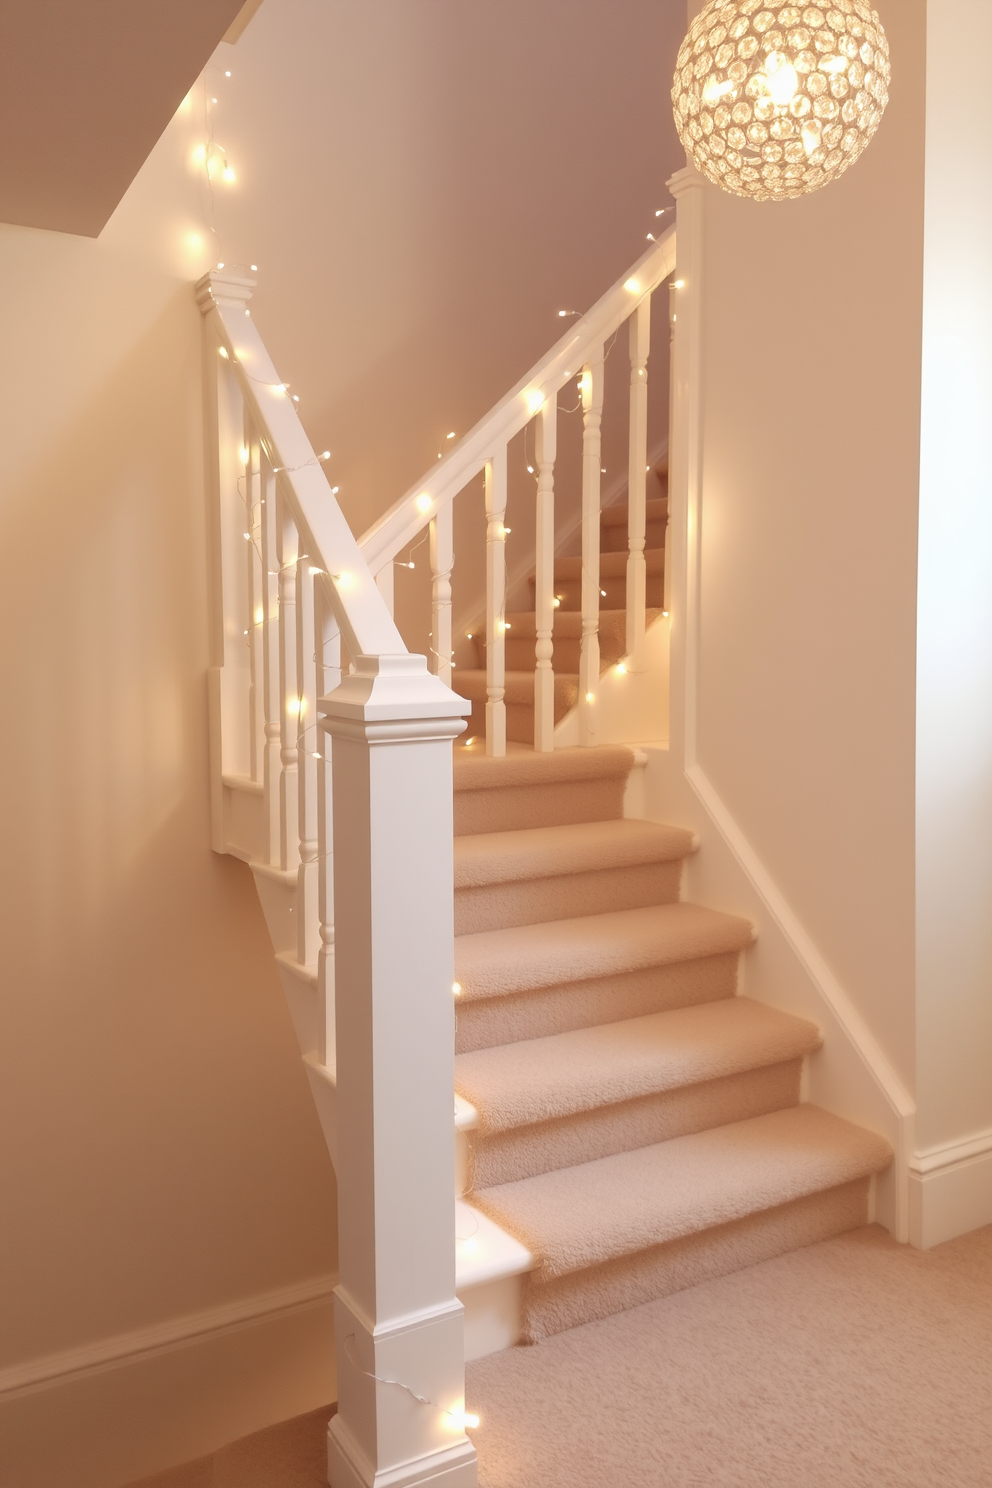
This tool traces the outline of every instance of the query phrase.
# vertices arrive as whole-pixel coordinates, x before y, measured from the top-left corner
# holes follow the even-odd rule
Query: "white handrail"
[[[291,493],[293,512],[309,556],[325,573],[324,586],[347,646],[353,657],[404,654],[406,647],[373,580],[359,546],[330,488],[326,475],[244,304],[255,282],[213,272],[197,283],[197,296],[201,309],[214,309],[218,341],[217,354],[231,363],[243,398],[265,439],[267,458],[280,485]]]
[[[563,385],[580,372],[590,350],[609,339],[643,299],[675,270],[675,230],[674,225],[643,254],[631,271],[604,294],[494,408],[362,535],[358,544],[373,574],[390,562],[419,535],[439,505],[454,498],[483,468],[497,450],[504,447]]]

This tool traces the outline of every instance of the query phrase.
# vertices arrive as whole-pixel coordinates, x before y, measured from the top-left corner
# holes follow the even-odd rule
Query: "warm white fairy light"
[[[694,20],[679,52],[672,94],[676,125],[683,144],[697,169],[728,192],[758,200],[793,198],[817,190],[841,175],[863,152],[877,129],[888,100],[890,69],[888,44],[879,17],[866,0],[829,0],[826,4],[796,5],[764,0],[709,0]]]
[[[422,492],[416,497],[414,505],[419,513],[424,514],[431,510],[433,503],[433,497],[427,492]]]

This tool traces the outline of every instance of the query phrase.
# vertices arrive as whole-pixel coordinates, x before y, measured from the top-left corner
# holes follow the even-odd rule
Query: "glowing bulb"
[[[591,704],[594,700],[594,694],[591,692],[587,692],[585,696],[585,701]]]
[[[225,182],[232,183],[236,180],[236,174],[234,170],[229,164],[225,164],[222,174],[222,177]]]
[[[531,390],[526,394],[529,411],[533,415],[543,407],[545,400],[543,393],[538,390]]]
[[[302,700],[297,697],[293,697],[286,700],[286,710],[289,715],[299,715],[302,710]]]
[[[194,148],[193,153],[194,164],[201,165],[207,160],[207,146],[201,143]]]
[[[223,269],[226,265],[222,262],[218,262],[217,267],[219,269]]]
[[[799,88],[799,79],[795,68],[785,54],[773,51],[767,58],[765,68],[768,92],[774,104],[778,107],[787,107],[795,98]]]
[[[451,431],[446,435],[446,439],[450,441],[456,437],[455,431]]]
[[[639,293],[641,287],[639,282],[636,278],[632,277],[625,282],[624,287],[628,292],[635,294]]]
[[[510,527],[504,526],[502,530],[503,530],[503,535],[504,537],[510,534],[512,530]]]
[[[298,403],[300,401],[299,396],[294,394],[291,399],[294,403]]]
[[[606,597],[606,593],[605,589],[600,588],[600,596],[602,597]]]
[[[331,458],[331,452],[328,450],[326,450],[319,455],[319,460],[323,461],[327,460]]]
[[[568,312],[564,310],[561,310],[557,312],[559,318],[564,318],[568,316]]]
[[[676,289],[680,289],[684,288],[685,283],[684,279],[679,278],[673,282],[673,287]]]
[[[263,622],[264,614],[263,607],[260,605],[256,607],[254,614],[254,624],[259,625]]]
[[[448,1414],[455,1428],[462,1431],[479,1427],[480,1419],[478,1415],[460,1410],[451,1410]]]
[[[225,71],[224,75],[226,78],[230,78],[232,76],[231,71],[227,70],[229,71]]]
[[[462,991],[462,986],[458,981],[454,981],[452,985],[452,991],[454,996],[459,996]]]
[[[339,589],[345,589],[350,588],[353,582],[353,576],[347,572],[342,572],[333,576],[337,583]]]
[[[556,608],[560,607],[561,603],[561,596],[555,596],[553,600],[553,607]]]
[[[219,347],[219,355],[223,358],[228,360],[228,353],[225,347]]]
[[[469,639],[473,639],[473,633],[466,633],[466,638]]]
[[[340,487],[336,485],[331,488],[331,495],[335,495],[340,491]]]
[[[660,209],[655,211],[655,218],[659,217],[665,213],[668,209]]]
[[[273,391],[278,394],[285,394],[288,390],[289,385],[281,383],[273,385]]]
[[[662,612],[662,616],[666,618],[670,615],[668,610],[663,610]]]
[[[321,753],[317,752],[312,752],[312,758],[320,760],[322,757]]]
[[[242,445],[239,451],[242,464],[247,465],[249,458],[249,453],[248,448]]]
[[[417,497],[415,501],[416,509],[422,514],[426,514],[431,508],[433,504],[433,499],[430,494],[426,492],[422,492]]]
[[[249,532],[244,532],[243,537],[247,540],[251,541],[251,536]]]
[[[627,667],[622,663],[616,664],[615,670],[618,675],[627,675]]]
[[[319,575],[326,572],[322,568],[311,566],[309,569],[309,575],[314,576]]]
[[[257,272],[258,266],[255,264],[251,264],[250,267],[251,272]]]
[[[534,472],[534,468],[532,465],[528,465],[527,468],[528,473],[532,473],[530,474],[536,473]]]

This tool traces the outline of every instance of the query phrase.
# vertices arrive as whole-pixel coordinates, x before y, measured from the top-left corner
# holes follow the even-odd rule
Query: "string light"
[[[625,664],[619,662],[614,669],[618,675],[626,675],[628,670]]]
[[[452,985],[452,991],[454,996],[459,996],[462,991],[462,985],[458,981],[454,981]]]
[[[431,508],[433,504],[433,499],[430,494],[426,492],[422,492],[416,497],[415,502],[416,509],[422,514],[426,514]]]
[[[354,1334],[348,1334],[344,1341],[345,1350],[355,1368],[362,1374],[378,1383],[398,1387],[414,1397],[418,1402],[431,1407],[449,1418],[456,1429],[463,1432],[467,1429],[476,1429],[480,1424],[480,1418],[477,1414],[465,1411],[463,1407],[453,1409],[442,1407],[432,1400],[420,1394],[407,1384],[394,1378],[380,1376],[364,1368],[357,1356],[357,1347]]]
[[[225,360],[229,359],[229,354],[224,346],[218,347],[219,355]]]
[[[624,283],[624,289],[633,294],[640,293],[640,283],[636,278],[632,277]]]

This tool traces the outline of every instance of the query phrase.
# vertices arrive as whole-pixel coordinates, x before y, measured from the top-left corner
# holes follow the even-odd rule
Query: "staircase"
[[[630,508],[626,500],[604,507],[600,515],[599,622],[600,672],[621,663],[628,653],[626,597]],[[562,553],[554,562],[553,654],[555,663],[554,720],[556,726],[578,703],[582,621],[582,555]],[[536,576],[530,578],[532,609],[508,613],[504,624],[506,740],[527,744],[534,739],[535,642],[537,637]],[[645,502],[646,626],[650,626],[664,609],[665,533],[668,519],[667,458],[652,472],[663,493]],[[472,633],[478,667],[459,669],[457,683],[460,694],[472,702],[469,735],[484,738],[486,726],[488,631],[477,626]]]
[[[214,488],[210,698],[213,846],[250,864],[338,1184],[340,1273],[335,1302],[340,1403],[328,1436],[333,1488],[445,1481],[445,1488],[474,1488],[477,1462],[464,1407],[464,1360],[549,1335],[866,1222],[875,1178],[893,1158],[886,1140],[803,1100],[804,1065],[822,1042],[815,1024],[738,994],[738,968],[755,936],[748,920],[681,899],[685,862],[699,844],[687,830],[644,818],[644,756],[603,739],[651,740],[640,725],[668,684],[666,604],[688,609],[686,575],[666,594],[667,464],[649,496],[646,381],[651,297],[674,271],[674,230],[667,232],[508,395],[361,538],[354,538],[246,307],[252,283],[211,273],[196,287],[206,326],[207,406]],[[485,615],[477,669],[458,670],[459,697],[452,694],[453,501],[484,471],[486,492]],[[537,474],[531,611],[506,614],[507,448],[532,423]],[[631,362],[626,504],[600,507],[600,426],[605,348],[626,324]],[[578,375],[583,409],[580,554],[555,529],[554,483],[559,391]],[[408,653],[391,614],[393,563],[425,529],[430,537],[432,663]]]
[[[461,1129],[468,1137],[466,1179],[470,1203],[517,1240],[532,1258],[521,1294],[520,1336],[530,1342],[868,1222],[870,1178],[892,1160],[885,1140],[800,1101],[802,1064],[821,1044],[816,1026],[736,994],[738,958],[754,938],[748,921],[678,900],[682,863],[696,845],[684,829],[623,817],[624,790],[635,758],[629,749],[604,748],[541,755],[524,751],[496,760],[458,748],[455,766],[455,966],[458,995],[455,1076]]]

